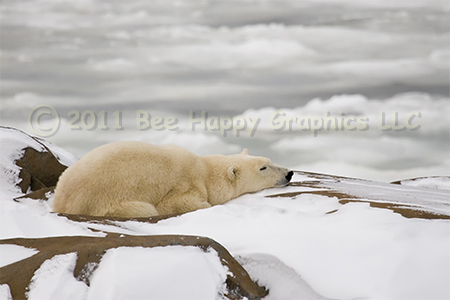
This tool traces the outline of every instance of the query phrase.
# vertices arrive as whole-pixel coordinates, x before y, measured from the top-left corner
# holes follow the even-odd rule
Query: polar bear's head
[[[294,172],[274,164],[269,158],[248,155],[247,148],[242,153],[237,155],[233,155],[233,165],[228,168],[228,177],[234,184],[239,195],[240,194],[255,192],[268,188],[285,186],[291,179]]]

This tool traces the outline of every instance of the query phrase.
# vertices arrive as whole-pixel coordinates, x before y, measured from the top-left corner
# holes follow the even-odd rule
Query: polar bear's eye
[[[260,171],[262,171],[266,169],[268,167],[264,166],[260,168]]]

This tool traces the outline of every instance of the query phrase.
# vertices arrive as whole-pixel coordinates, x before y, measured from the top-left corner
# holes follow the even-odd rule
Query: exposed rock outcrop
[[[23,156],[15,162],[17,166],[22,167],[19,176],[22,180],[18,185],[19,185],[21,189],[25,194],[28,190],[37,191],[41,189],[47,189],[55,187],[59,177],[67,167],[60,163],[49,149],[44,146],[48,151],[39,152],[32,148],[25,148]]]
[[[226,281],[227,292],[223,295],[229,299],[247,299],[254,300],[263,298],[268,292],[265,288],[252,281],[245,269],[239,264],[223,246],[210,238],[195,236],[173,235],[135,236],[109,233],[106,237],[71,236],[65,237],[55,237],[31,239],[20,238],[4,240],[0,240],[0,244],[9,244],[22,246],[38,250],[38,253],[28,258],[6,266],[0,269],[0,283],[9,285],[13,299],[26,299],[26,291],[36,270],[48,259],[57,255],[76,252],[78,257],[74,271],[74,275],[77,280],[84,281],[88,286],[93,269],[87,266],[98,265],[106,250],[121,247],[141,247],[148,248],[165,246],[194,246],[206,251],[213,249],[218,255],[222,264],[229,270]]]
[[[19,176],[14,180],[22,193],[42,191],[29,196],[32,198],[46,199],[45,193],[53,190],[57,182],[59,177],[67,167],[58,159],[58,155],[51,150],[48,146],[50,143],[39,138],[33,137],[17,129],[8,127],[0,126],[1,134],[7,136],[3,142],[10,145],[2,145],[2,150],[9,153],[2,153],[5,159],[13,159],[12,164],[16,165],[20,170],[18,174],[14,172],[9,172],[10,176]],[[11,147],[18,147],[15,149],[13,148],[8,151],[4,149],[6,146]],[[18,153],[20,153],[19,157],[13,158]]]

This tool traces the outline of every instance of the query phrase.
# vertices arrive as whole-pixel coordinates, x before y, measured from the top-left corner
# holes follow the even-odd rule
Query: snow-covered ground
[[[23,199],[16,203],[13,198],[22,195],[9,178],[17,177],[14,164],[3,163],[20,152],[6,145],[29,145],[37,148],[32,139],[18,133],[1,136],[2,154],[2,188],[0,192],[0,239],[23,237],[32,238],[67,236],[104,236],[106,232],[134,235],[184,234],[209,237],[224,245],[244,267],[252,278],[271,290],[265,299],[433,299],[449,299],[450,292],[450,219],[406,218],[388,209],[374,208],[363,200],[398,204],[450,217],[450,193],[445,189],[437,189],[431,178],[427,184],[433,188],[397,185],[358,180],[297,173],[291,181],[301,183],[242,196],[225,204],[167,219],[154,224],[136,221],[118,221],[107,224],[91,222],[76,222],[51,213],[51,201]],[[192,247],[171,246],[162,248],[119,248],[108,250],[90,279],[90,287],[73,277],[76,253],[58,255],[45,261],[35,273],[30,284],[28,295],[30,299],[150,299],[212,299],[219,297],[227,272],[214,251],[204,252]],[[1,267],[37,254],[35,250],[12,245],[0,245]],[[357,201],[342,205],[337,197],[310,193],[314,191],[323,191],[327,189],[354,196]],[[71,155],[55,145],[46,145],[66,159]],[[0,299],[8,299],[9,288],[3,284],[0,288]],[[437,178],[438,183],[449,179]]]
[[[437,177],[432,177],[420,178],[405,180],[401,180],[401,184],[403,185],[419,187],[424,187],[433,189],[450,190],[450,181],[449,177],[443,177],[435,176]]]
[[[216,253],[209,252],[205,254],[202,250],[194,247],[171,246],[147,249],[136,247],[122,247],[109,250],[103,257],[101,263],[91,279],[90,287],[72,277],[77,255],[73,253],[55,256],[47,261],[37,270],[30,286],[29,299],[90,299],[94,300],[103,299],[186,299],[214,299],[221,290],[226,277],[227,271],[221,264]]]

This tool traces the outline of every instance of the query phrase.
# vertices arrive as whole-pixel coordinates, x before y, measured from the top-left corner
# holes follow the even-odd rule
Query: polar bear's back
[[[174,184],[186,181],[186,176],[189,177],[193,169],[198,168],[198,156],[183,148],[168,145],[160,146],[139,142],[117,142],[98,147],[90,152],[84,157],[66,170],[61,176],[57,185],[53,207],[54,211],[72,214],[109,215],[119,206],[130,201],[148,203],[156,207],[161,199],[172,189]]]

